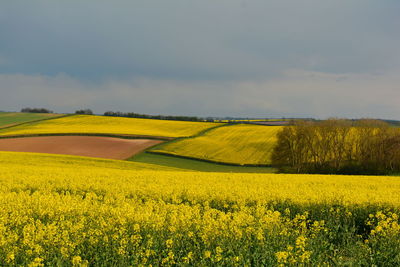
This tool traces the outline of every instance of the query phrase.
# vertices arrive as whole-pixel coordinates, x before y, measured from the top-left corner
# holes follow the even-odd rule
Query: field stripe
[[[75,114],[60,114],[60,116],[45,117],[41,119],[33,120],[28,121],[19,123],[14,123],[6,125],[0,126],[0,130],[2,130],[12,128],[14,127],[23,125],[28,124],[40,122],[48,120],[57,119],[70,116],[72,116]]]

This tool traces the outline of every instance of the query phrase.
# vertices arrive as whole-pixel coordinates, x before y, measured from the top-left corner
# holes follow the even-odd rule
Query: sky
[[[95,0],[23,0],[0,2],[0,110],[19,110],[24,107],[44,107],[59,112],[73,112],[77,109],[88,108],[99,114],[109,110],[150,114],[233,117],[305,117],[326,118],[331,117],[400,119],[400,0],[239,0],[117,0],[113,1]]]

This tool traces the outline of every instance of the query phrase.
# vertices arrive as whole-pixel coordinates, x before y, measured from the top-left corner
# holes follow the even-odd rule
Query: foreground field
[[[60,134],[99,134],[122,135],[138,135],[160,137],[175,137],[190,136],[208,128],[218,125],[214,123],[198,122],[169,121],[163,120],[128,118],[98,116],[76,115],[66,117],[18,126],[7,129],[0,130],[0,136],[27,135]]]
[[[64,115],[58,114],[38,113],[22,113],[4,112],[0,112],[0,128],[8,127],[22,123],[50,118],[55,118]]]
[[[192,138],[184,139],[156,147],[150,151],[167,154],[218,162],[245,165],[266,165],[270,164],[270,156],[274,145],[276,141],[276,135],[282,126],[263,126],[243,124],[239,124],[231,126],[219,127],[211,130],[202,135]]]
[[[142,265],[249,265],[302,265],[313,266],[321,265],[394,266],[399,265],[400,231],[398,215],[400,204],[400,181],[398,177],[249,174],[182,172],[166,169],[157,172],[154,165],[61,156],[9,153],[0,153],[0,241],[0,261],[6,265],[109,265],[132,266]]]

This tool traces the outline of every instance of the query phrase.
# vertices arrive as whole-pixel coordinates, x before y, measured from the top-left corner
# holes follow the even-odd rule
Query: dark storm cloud
[[[393,81],[400,71],[400,15],[400,2],[392,0],[343,0],[331,1],[309,0],[294,1],[236,0],[105,1],[99,0],[77,1],[24,1],[17,0],[0,3],[0,109],[11,109],[36,101],[37,105],[53,105],[55,110],[64,110],[89,105],[98,110],[121,109],[152,113],[260,116],[294,114],[317,116],[345,115],[363,116],[371,114],[393,118],[400,111],[388,97],[398,97]],[[379,75],[379,83],[364,83]],[[364,104],[354,102],[361,96]],[[293,70],[301,76],[294,79]],[[321,104],[329,99],[330,106]],[[382,95],[376,96],[378,89]]]

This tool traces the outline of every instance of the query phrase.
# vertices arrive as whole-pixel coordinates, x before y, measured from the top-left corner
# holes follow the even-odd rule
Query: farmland
[[[104,158],[113,159],[127,159],[151,146],[158,144],[163,141],[150,139],[127,139],[110,137],[86,136],[40,136],[38,137],[10,138],[0,139],[0,151],[30,152],[58,154],[83,156]]]
[[[7,112],[0,112],[0,129],[4,127],[7,127],[15,125],[32,121],[43,120],[41,119],[55,118],[59,116],[63,116],[62,114],[42,113],[27,113]]]
[[[100,160],[80,157],[0,152],[0,205],[0,261],[8,265],[149,265],[293,265],[389,265],[399,264],[398,254],[400,230],[398,221],[400,182],[396,177],[304,175],[211,173],[197,172],[184,172],[152,165],[109,160]]]
[[[200,159],[204,160],[241,165],[266,165],[270,164],[270,156],[276,140],[276,135],[282,126],[263,126],[243,124],[236,124],[231,126],[218,127],[209,131],[202,135],[197,136],[193,138],[181,139],[177,141],[164,144],[156,147],[150,151],[155,152]]]
[[[0,267],[312,267],[400,267],[400,33],[400,1],[63,1],[0,1]]]
[[[94,135],[98,134],[119,135],[133,135],[142,136],[165,137],[177,137],[190,136],[208,128],[216,126],[216,123],[196,122],[172,121],[148,119],[124,118],[114,117],[78,115],[77,115],[21,125],[6,129],[0,130],[0,136],[31,135],[71,134],[90,134]]]
[[[63,153],[80,150],[81,155],[111,157],[114,150],[123,160],[134,152],[129,149],[144,149],[156,143],[152,153],[142,152],[126,161],[40,153],[0,152],[0,261],[3,265],[18,266],[160,266],[214,266],[366,266],[399,266],[400,234],[400,180],[393,176],[368,176],[276,174],[272,167],[240,166],[217,164],[211,162],[241,165],[268,165],[277,134],[284,126],[265,126],[246,124],[223,124],[76,115],[13,126],[0,131],[4,137],[17,136],[21,137],[1,139],[0,144],[5,148],[19,150],[36,149],[40,152]],[[127,139],[91,136],[68,136],[75,135],[129,135],[140,139]],[[172,140],[160,144],[159,137],[167,137]],[[142,139],[146,136],[155,137],[150,140]],[[23,137],[25,134],[40,137]],[[39,135],[68,135],[64,136],[43,136]]]
[[[168,171],[173,170],[178,170],[180,169],[167,167],[151,164],[131,162],[116,160],[103,159],[77,156],[63,155],[59,155],[39,153],[6,152],[0,151],[0,161],[2,164],[2,170],[9,169],[18,168],[21,170],[31,167],[34,169],[39,167],[45,170],[46,168],[60,171],[64,169],[72,173],[74,170],[87,168],[93,170],[98,170],[100,173],[103,169],[112,170],[164,170]]]
[[[272,173],[276,172],[276,169],[272,167],[264,167],[244,166],[240,166],[223,164],[219,164],[193,159],[178,157],[169,155],[150,153],[143,152],[133,156],[129,159],[130,161],[146,163],[172,167],[182,169],[198,171],[207,172],[221,172],[248,173]]]

